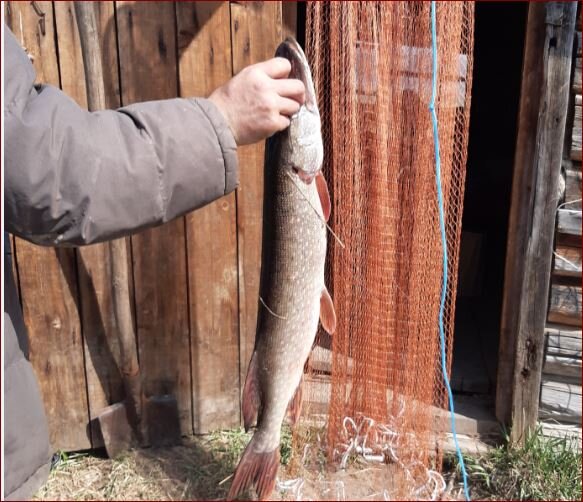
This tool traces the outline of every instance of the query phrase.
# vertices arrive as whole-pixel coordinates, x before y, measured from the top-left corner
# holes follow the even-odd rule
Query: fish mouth
[[[276,57],[283,57],[289,60],[291,65],[291,70],[288,78],[301,80],[305,87],[305,105],[308,110],[312,112],[317,112],[316,96],[310,69],[307,59],[301,47],[294,38],[288,37],[278,47],[275,54]]]

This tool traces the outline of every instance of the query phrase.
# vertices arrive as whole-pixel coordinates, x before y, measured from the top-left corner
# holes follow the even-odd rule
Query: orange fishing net
[[[429,106],[431,94],[432,64],[429,2],[309,2],[307,6],[306,52],[312,68],[322,120],[325,154],[323,170],[329,184],[332,200],[331,226],[345,245],[345,249],[329,235],[328,286],[332,294],[338,318],[338,328],[326,350],[318,347],[312,358],[308,402],[330,403],[327,409],[327,446],[332,457],[342,462],[348,454],[362,454],[394,464],[438,469],[440,454],[435,455],[436,410],[448,406],[441,367],[438,320],[443,267],[436,190],[434,144]],[[438,115],[449,272],[444,321],[448,365],[450,366],[469,121],[473,38],[473,2],[437,2],[438,69],[436,110]]]

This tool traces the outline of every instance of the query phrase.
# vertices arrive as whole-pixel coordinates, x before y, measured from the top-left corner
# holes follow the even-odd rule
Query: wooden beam
[[[521,292],[527,245],[528,228],[532,203],[533,166],[535,158],[535,141],[539,104],[541,96],[542,62],[541,55],[544,51],[545,37],[544,26],[545,10],[543,4],[531,4],[529,7],[522,74],[521,95],[518,119],[508,234],[499,346],[496,398],[496,416],[499,421],[508,424],[511,418],[512,388],[516,351],[519,311],[519,296]]]
[[[520,442],[528,430],[535,426],[538,415],[538,394],[541,380],[545,319],[550,274],[557,187],[562,157],[562,145],[565,132],[569,96],[568,85],[570,80],[573,42],[575,27],[576,4],[545,3],[545,42],[542,57],[542,94],[538,113],[533,170],[534,175],[531,224],[529,230],[523,282],[520,296],[518,334],[513,384],[511,441]]]
[[[543,359],[545,325],[551,267],[558,182],[560,173],[569,96],[573,42],[577,4],[572,3],[548,2],[543,4],[530,4],[527,33],[536,28],[545,35],[542,48],[537,44],[536,48],[540,62],[537,72],[540,91],[539,99],[532,101],[531,96],[523,93],[521,97],[521,113],[526,112],[524,108],[535,107],[536,119],[524,133],[530,137],[531,161],[525,167],[525,185],[512,188],[529,192],[528,204],[520,209],[524,217],[522,228],[510,228],[509,232],[518,231],[524,253],[512,257],[524,261],[517,288],[515,327],[516,338],[511,411],[512,424],[511,441],[521,442],[527,431],[536,425],[538,415],[539,393]],[[519,128],[524,125],[519,119]],[[509,381],[497,383],[507,385]]]

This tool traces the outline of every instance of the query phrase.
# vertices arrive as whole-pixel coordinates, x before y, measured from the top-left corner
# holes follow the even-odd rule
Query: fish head
[[[305,87],[305,101],[297,113],[290,117],[290,125],[283,134],[281,146],[281,157],[284,167],[293,170],[305,183],[310,183],[321,169],[323,158],[323,147],[320,116],[317,104],[316,94],[310,68],[306,56],[297,41],[290,37],[280,44],[276,52],[276,57],[283,57],[289,60],[291,64],[290,78],[298,79],[302,81]]]

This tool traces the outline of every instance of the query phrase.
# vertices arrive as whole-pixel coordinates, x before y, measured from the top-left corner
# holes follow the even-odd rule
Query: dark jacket
[[[116,111],[86,112],[57,88],[35,84],[35,72],[28,58],[10,31],[5,26],[5,80],[4,84],[5,170],[5,230],[40,245],[84,245],[118,237],[149,227],[161,224],[208,203],[234,190],[238,182],[236,146],[232,133],[218,109],[206,99],[173,99],[129,105]],[[5,497],[15,499],[29,498],[45,480],[52,451],[49,444],[47,422],[33,369],[28,360],[27,337],[10,267],[9,245],[6,241],[4,317],[5,329],[4,379],[5,471],[3,486]]]

